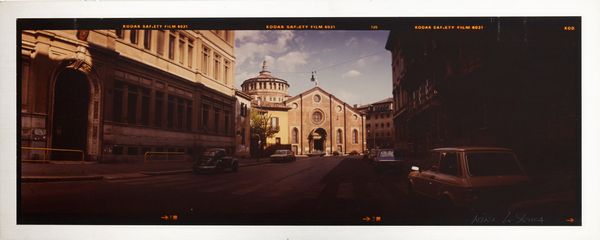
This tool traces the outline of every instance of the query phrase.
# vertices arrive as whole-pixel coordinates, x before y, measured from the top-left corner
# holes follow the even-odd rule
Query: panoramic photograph
[[[582,226],[582,148],[581,17],[518,17],[432,18],[317,18],[235,19],[18,19],[17,24],[17,224],[90,225],[403,225]]]

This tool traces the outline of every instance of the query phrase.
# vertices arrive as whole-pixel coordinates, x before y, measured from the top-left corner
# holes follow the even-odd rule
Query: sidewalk
[[[151,161],[144,163],[109,163],[60,161],[53,161],[42,163],[34,163],[30,161],[21,163],[21,181],[26,182],[72,181],[133,178],[161,175],[186,173],[190,173],[194,162],[177,160],[178,161]],[[246,167],[260,165],[269,163],[269,158],[239,158],[239,167]]]

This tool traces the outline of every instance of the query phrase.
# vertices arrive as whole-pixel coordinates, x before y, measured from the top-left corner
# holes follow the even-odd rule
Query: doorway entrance
[[[309,138],[310,146],[312,147],[311,152],[316,152],[316,151],[320,152],[324,152],[325,150],[325,145],[327,137],[327,133],[323,128],[320,128],[316,129],[310,133]]]
[[[90,98],[90,88],[89,83],[86,77],[83,73],[73,70],[64,70],[58,77],[55,85],[54,94],[53,116],[52,127],[52,148],[63,149],[73,149],[80,150],[87,152],[88,111]],[[54,160],[73,160],[79,158],[79,153],[53,151],[50,157]]]

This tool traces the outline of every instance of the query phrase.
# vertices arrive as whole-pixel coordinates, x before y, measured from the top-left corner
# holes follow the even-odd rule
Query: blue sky
[[[317,71],[316,76],[319,86],[349,104],[366,104],[378,101],[392,96],[391,53],[384,48],[389,31],[286,31],[236,31],[235,49],[236,61],[236,87],[239,87],[244,80],[258,75],[262,65],[263,60],[266,60],[270,70],[275,76],[286,80],[290,84],[289,95],[294,96],[313,87],[314,83],[310,82],[311,71]]]

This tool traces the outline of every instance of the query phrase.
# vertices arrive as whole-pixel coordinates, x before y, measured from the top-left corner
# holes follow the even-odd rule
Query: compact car
[[[216,172],[223,171],[228,169],[232,172],[237,172],[239,167],[238,160],[232,157],[227,155],[227,150],[220,148],[211,148],[204,151],[196,160],[193,165],[193,170],[195,173],[208,172]]]
[[[276,150],[270,157],[270,161],[272,162],[291,161],[295,161],[296,159],[294,152],[290,150]]]

